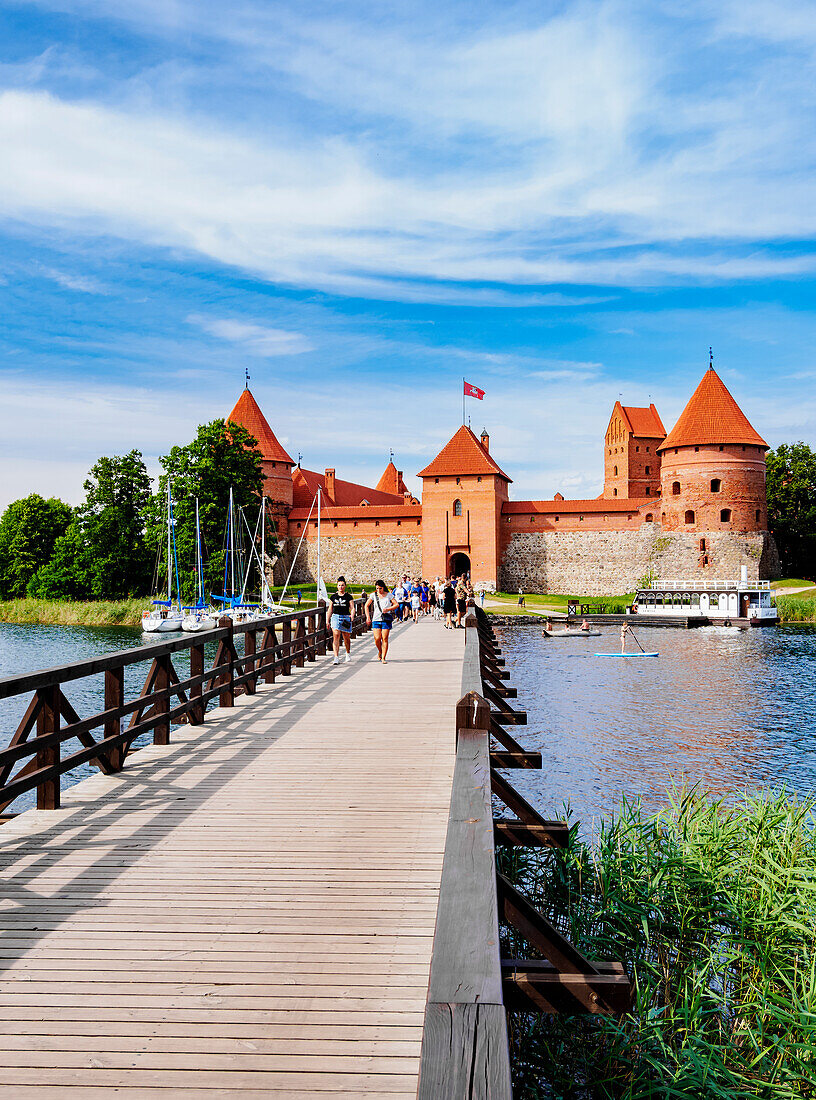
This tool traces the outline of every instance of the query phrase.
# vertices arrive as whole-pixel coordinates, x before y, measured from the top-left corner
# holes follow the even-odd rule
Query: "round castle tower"
[[[767,445],[753,428],[716,372],[710,366],[672,430],[658,449],[661,455],[661,523],[666,530],[685,530],[754,532],[767,530],[767,512],[765,478]]]

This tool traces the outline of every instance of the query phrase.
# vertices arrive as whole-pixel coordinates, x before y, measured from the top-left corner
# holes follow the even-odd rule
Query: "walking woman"
[[[468,593],[467,584],[463,575],[457,583],[455,591],[457,616],[456,627],[461,627],[463,618],[466,612]]]
[[[386,663],[389,644],[389,638],[394,614],[398,611],[399,604],[393,593],[390,593],[385,581],[380,579],[375,582],[375,587],[365,606],[367,622],[371,625],[379,661]]]
[[[418,622],[421,606],[421,588],[419,580],[415,580],[411,589],[411,611],[414,623]]]
[[[433,583],[429,585],[428,592],[428,612],[433,618],[437,617],[437,583]]]
[[[453,616],[456,610],[456,600],[454,587],[451,579],[447,579],[443,591],[443,610],[445,618],[445,629],[453,629]]]
[[[346,651],[345,660],[346,664],[351,661],[350,650],[351,646],[352,612],[352,597],[346,586],[345,576],[339,576],[337,582],[337,591],[332,595],[328,610],[328,616],[333,635],[334,664],[340,664],[340,650],[341,638],[344,643]]]

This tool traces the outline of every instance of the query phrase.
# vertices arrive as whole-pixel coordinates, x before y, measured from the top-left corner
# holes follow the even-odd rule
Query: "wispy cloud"
[[[239,345],[249,354],[261,357],[271,357],[295,355],[314,350],[314,344],[303,334],[232,319],[219,319],[191,313],[186,319],[188,323],[195,325],[207,333],[221,340]]]
[[[66,289],[88,294],[105,295],[110,294],[110,289],[92,276],[73,274],[54,269],[42,268],[40,274]]]

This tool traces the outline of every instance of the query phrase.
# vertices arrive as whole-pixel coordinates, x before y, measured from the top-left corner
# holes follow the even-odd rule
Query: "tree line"
[[[159,460],[162,471],[155,488],[138,449],[121,456],[103,456],[93,465],[83,486],[86,499],[75,508],[58,499],[33,494],[11,503],[0,518],[0,598],[86,599],[115,599],[144,596],[167,582],[162,553],[167,538],[166,497],[170,478],[183,599],[190,601],[196,593],[193,572],[196,550],[195,499],[199,498],[201,535],[205,553],[205,584],[219,592],[224,568],[224,531],[231,488],[236,508],[255,509],[260,505],[263,484],[262,457],[255,440],[242,426],[218,420],[198,427],[195,439],[186,446],[177,446]],[[267,546],[275,546],[274,525],[267,526]]]

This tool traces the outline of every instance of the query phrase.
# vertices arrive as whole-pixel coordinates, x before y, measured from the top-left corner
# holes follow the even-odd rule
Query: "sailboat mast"
[[[199,499],[196,497],[196,541],[197,563],[197,573],[198,595],[199,599],[203,604],[203,568],[201,552],[200,520],[199,511]]]
[[[172,604],[172,546],[171,523],[171,486],[169,476],[167,482],[167,563],[168,585],[168,603]]]
[[[261,521],[261,603],[264,604],[268,603],[267,596],[267,583],[265,569],[265,509],[266,499],[264,495],[262,498]]]
[[[235,537],[234,526],[233,503],[233,490],[231,486],[230,490],[229,509],[229,551],[231,564],[230,569],[231,585],[230,594],[234,599],[235,591]]]
[[[317,547],[317,573],[316,604],[320,599],[320,583],[322,575],[321,566],[321,490],[319,486],[317,492],[317,530],[318,534]]]

